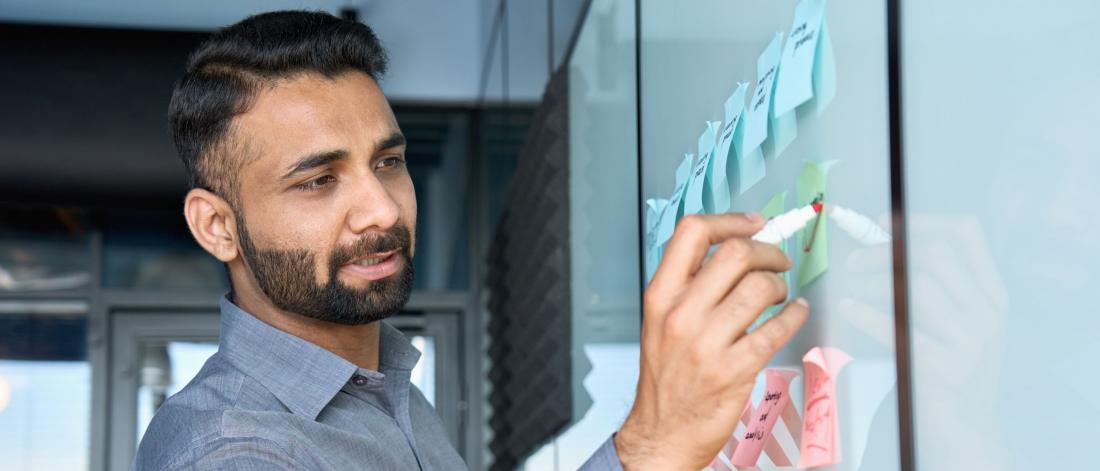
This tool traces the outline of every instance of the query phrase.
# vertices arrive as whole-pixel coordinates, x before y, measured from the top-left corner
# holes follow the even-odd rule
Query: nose
[[[377,177],[372,174],[367,174],[354,183],[354,190],[349,193],[349,199],[348,212],[346,217],[348,229],[356,235],[372,231],[385,231],[397,224],[400,214],[399,206],[388,190]]]

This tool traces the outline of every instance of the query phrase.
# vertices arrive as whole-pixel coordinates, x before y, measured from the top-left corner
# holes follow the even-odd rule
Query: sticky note
[[[696,214],[704,213],[704,203],[702,197],[703,188],[705,184],[705,171],[709,161],[708,156],[700,155],[691,168],[691,172],[685,192],[683,206],[683,215]]]
[[[763,154],[758,146],[757,149],[747,152],[738,152],[737,157],[737,165],[738,193],[742,195],[751,188],[760,182],[766,174],[764,170],[763,158]],[[734,134],[734,145],[736,148],[741,140],[741,130],[745,128],[740,126]]]
[[[712,214],[724,212],[728,210],[728,206],[720,210],[715,204],[714,196],[716,192],[714,188],[713,178],[715,175],[714,168],[716,141],[722,121],[708,121],[706,128],[699,138],[697,146],[699,154],[707,156],[708,165],[706,166],[704,187],[702,193],[705,211]],[[726,200],[728,201],[728,186],[723,175],[722,188],[727,196]]]
[[[764,206],[760,211],[761,216],[766,219],[769,219],[785,212],[786,200],[787,192],[783,191],[773,196]],[[763,312],[749,328],[748,331],[752,331],[771,318],[782,308],[782,304],[770,307]],[[779,244],[779,248],[789,256],[789,241],[784,241]],[[790,275],[789,271],[781,274],[785,282],[790,285]]]
[[[770,44],[758,58],[757,63],[757,77],[753,94],[749,104],[744,123],[744,140],[743,144],[746,150],[754,150],[763,144],[768,135],[768,128],[771,105],[772,92],[779,62],[783,37],[783,33],[777,33]]]
[[[814,281],[828,269],[828,250],[827,223],[828,215],[823,211],[819,217],[800,232],[795,250],[799,255],[797,282],[799,287],[803,287]],[[825,203],[829,201],[826,189],[826,180],[829,169],[836,161],[830,161],[821,163],[805,162],[796,183],[797,190],[796,207],[801,207],[811,203],[818,194],[824,195]],[[812,240],[808,252],[805,245]]]
[[[681,205],[687,184],[689,183],[692,164],[692,154],[687,154],[681,162],[676,171],[676,184],[672,193],[669,198],[669,202],[662,212],[656,240],[657,245],[662,245],[670,239],[675,229],[676,224],[681,216]]]
[[[739,83],[736,89],[726,100],[724,106],[724,124],[720,129],[717,144],[708,178],[711,184],[711,192],[715,213],[727,212],[730,208],[730,199],[729,178],[730,168],[728,164],[730,153],[734,151],[733,141],[736,130],[741,124],[747,87],[747,83]]]
[[[797,466],[803,468],[829,466],[840,462],[841,458],[838,411],[836,397],[836,380],[842,368],[851,361],[851,357],[839,349],[828,347],[814,347],[802,358],[805,377],[800,456]]]
[[[815,75],[819,52],[827,52],[820,49],[824,23],[826,0],[801,0],[795,10],[795,15],[791,30],[783,49],[777,87],[775,93],[775,106],[773,112],[775,116],[781,116],[813,98],[815,90],[819,92],[828,92],[822,87],[833,84],[816,82],[815,78],[821,80],[828,80],[826,69]],[[821,63],[821,67],[831,66],[832,77],[835,81],[835,65]],[[824,59],[832,60],[831,44],[828,48],[829,57]],[[824,102],[825,105],[832,98],[830,94]],[[819,111],[824,107],[819,105]]]
[[[715,139],[720,122],[707,122],[705,129],[698,139],[698,158],[692,172],[692,180],[688,187],[685,199],[685,214],[711,213],[715,211],[713,197],[708,180],[711,174],[710,169],[715,146]]]
[[[669,203],[668,199],[658,198],[651,198],[646,200],[645,207],[646,218],[645,223],[646,228],[645,239],[646,256],[645,261],[646,281],[650,281],[659,261],[659,246],[656,241],[658,228],[660,223],[660,219],[662,214]]]
[[[769,369],[765,371],[766,383],[764,395],[759,405],[755,407],[752,421],[747,425],[747,430],[730,461],[734,466],[755,466],[766,444],[772,443],[768,451],[769,458],[777,467],[790,466],[791,462],[772,436],[772,431],[784,410],[789,407],[793,408],[790,401],[789,385],[792,379],[799,375],[798,371],[787,369]]]
[[[821,36],[817,46],[817,52],[813,70],[813,78],[815,93],[816,110],[819,116],[825,110],[836,94],[836,72],[835,59],[827,22],[823,15],[821,27]]]
[[[723,470],[736,471],[735,467],[728,459],[735,454],[740,442],[737,437],[740,433],[736,428],[734,432],[723,446],[719,453],[710,464],[711,469],[716,470]],[[754,408],[750,397],[746,402],[740,417],[740,423],[746,427],[750,425],[753,416]]]

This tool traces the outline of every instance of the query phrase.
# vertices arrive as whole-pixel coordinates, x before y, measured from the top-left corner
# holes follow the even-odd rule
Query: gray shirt
[[[135,470],[347,470],[354,469],[417,470],[466,470],[464,463],[447,438],[441,420],[419,390],[410,383],[410,373],[421,355],[399,331],[383,322],[380,329],[379,372],[361,368],[320,347],[264,323],[223,297],[220,302],[222,323],[219,349],[185,388],[167,400],[157,412],[143,438],[133,465]],[[621,469],[612,442],[609,438],[583,467],[592,471]]]

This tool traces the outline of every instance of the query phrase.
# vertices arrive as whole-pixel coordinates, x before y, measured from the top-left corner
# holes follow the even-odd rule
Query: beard
[[[266,297],[279,309],[322,321],[346,325],[362,325],[381,320],[400,312],[409,299],[414,273],[411,252],[411,233],[404,225],[397,225],[384,233],[365,236],[349,246],[338,246],[329,257],[327,282],[318,285],[315,277],[317,254],[307,249],[258,249],[248,233],[246,224],[241,214],[237,214],[239,239],[243,258]],[[393,256],[402,258],[401,271],[384,279],[375,280],[363,288],[353,288],[339,281],[337,272],[347,263],[374,253],[397,251]]]

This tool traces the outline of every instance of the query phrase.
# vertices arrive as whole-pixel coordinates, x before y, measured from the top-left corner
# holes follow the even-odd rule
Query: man
[[[408,378],[419,354],[397,330],[380,321],[400,311],[410,295],[415,241],[416,201],[404,158],[404,139],[377,81],[387,66],[384,52],[369,27],[321,13],[279,12],[254,16],[218,32],[195,52],[174,92],[169,114],[174,140],[192,180],[183,211],[195,240],[207,251],[227,265],[233,291],[221,300],[222,330],[219,349],[190,384],[164,404],[149,427],[134,462],[139,470],[464,469],[432,408]],[[790,268],[790,260],[777,248],[747,239],[764,225],[759,215],[732,215],[686,217],[670,242],[663,263],[645,294],[641,370],[636,401],[621,430],[609,438],[585,465],[586,469],[697,469],[707,465],[731,433],[759,370],[801,325],[808,309],[799,299],[751,335],[744,330],[768,306],[786,298],[786,286],[775,273]],[[708,259],[709,247],[720,246]]]

